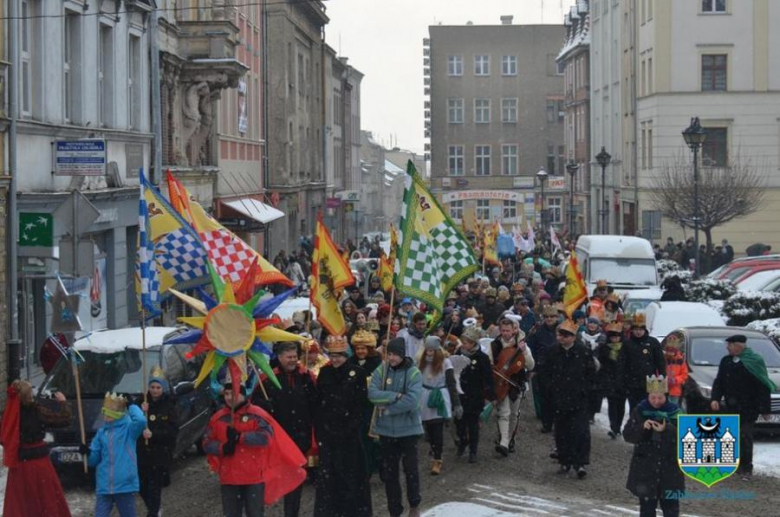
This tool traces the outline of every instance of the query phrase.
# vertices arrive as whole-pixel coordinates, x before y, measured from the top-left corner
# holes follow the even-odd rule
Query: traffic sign
[[[53,213],[54,220],[59,234],[63,234],[80,235],[86,232],[91,226],[100,216],[100,212],[82,193],[74,190],[71,196],[65,199]],[[75,218],[75,232],[74,229],[74,216]]]

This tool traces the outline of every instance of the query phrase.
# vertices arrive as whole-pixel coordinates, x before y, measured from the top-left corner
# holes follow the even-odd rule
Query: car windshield
[[[93,396],[103,397],[106,392],[127,393],[141,393],[143,385],[142,357],[141,350],[133,349],[127,349],[121,352],[109,353],[81,352],[85,362],[79,364],[79,374],[82,396],[88,397]],[[68,398],[75,398],[75,385],[70,362],[61,360],[57,364],[44,384],[41,390],[60,391]],[[160,350],[146,350],[146,361],[147,369],[160,364]]]
[[[739,267],[731,269],[728,273],[725,274],[724,278],[733,281],[741,276],[750,269],[748,267]]]
[[[623,302],[623,309],[624,313],[629,314],[633,314],[637,312],[642,311],[651,303],[658,300],[648,299],[629,299]]]
[[[693,338],[691,348],[691,360],[694,365],[709,366],[715,366],[719,365],[721,360],[727,353],[724,337],[720,336],[705,336]],[[769,368],[776,368],[780,367],[780,351],[777,346],[772,341],[767,338],[748,338],[748,346],[762,357]]]
[[[591,284],[601,279],[606,279],[609,284],[634,285],[639,285],[646,286],[657,285],[657,280],[656,265],[653,259],[600,258],[599,258],[595,258],[590,261],[590,271],[589,276]]]
[[[777,277],[780,277],[780,270],[774,269],[775,270],[760,271],[753,274],[737,284],[738,288],[744,291],[759,290],[763,288]]]

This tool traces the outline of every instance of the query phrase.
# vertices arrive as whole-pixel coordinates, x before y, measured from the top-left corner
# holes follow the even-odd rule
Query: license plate
[[[82,456],[80,452],[59,452],[59,461],[63,463],[75,463],[82,462]]]
[[[780,423],[780,414],[771,414],[768,419],[765,419],[764,416],[760,415],[757,420],[757,423]]]

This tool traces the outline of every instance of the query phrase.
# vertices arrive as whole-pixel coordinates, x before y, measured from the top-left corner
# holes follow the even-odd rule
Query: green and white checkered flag
[[[470,244],[429,191],[410,160],[408,163],[401,223],[400,223],[395,282],[395,286],[401,293],[419,300],[441,312],[447,295],[459,282],[473,274],[479,267]]]

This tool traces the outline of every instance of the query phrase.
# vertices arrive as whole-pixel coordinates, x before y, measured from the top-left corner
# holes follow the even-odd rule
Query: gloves
[[[457,420],[460,420],[463,416],[464,411],[461,405],[459,405],[454,408],[452,412],[452,416]]]
[[[236,443],[231,441],[229,441],[222,445],[222,452],[223,456],[231,456],[235,453]]]
[[[90,453],[90,449],[89,445],[85,444],[80,444],[79,447],[79,452],[83,455],[88,456]]]
[[[236,446],[239,441],[241,433],[234,428],[228,425],[227,430],[227,440],[225,444],[223,444],[222,449],[223,456],[232,456],[235,452]]]

